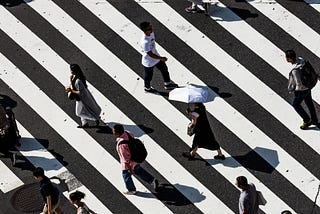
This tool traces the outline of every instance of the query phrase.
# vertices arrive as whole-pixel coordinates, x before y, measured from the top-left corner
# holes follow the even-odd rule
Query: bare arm
[[[46,196],[46,200],[47,198],[46,202],[47,201],[48,214],[51,214],[52,212],[51,196],[49,195],[50,196]]]

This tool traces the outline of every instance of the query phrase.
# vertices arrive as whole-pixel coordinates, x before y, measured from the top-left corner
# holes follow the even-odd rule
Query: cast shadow
[[[0,94],[0,105],[4,107],[4,108],[9,107],[12,109],[16,107],[17,106],[17,102],[12,99],[8,96],[3,94]]]
[[[174,185],[168,184],[160,184],[158,190],[155,194],[158,199],[164,203],[170,205],[179,206],[183,206],[191,204],[191,202],[182,194],[176,189]]]
[[[216,21],[226,21],[230,22],[237,21],[245,20],[249,18],[257,18],[259,15],[256,13],[252,13],[248,10],[246,9],[242,9],[231,7],[226,8],[224,7],[219,7],[218,5],[214,4],[211,8],[210,16],[214,16]],[[236,2],[247,2],[244,0],[236,0]],[[232,12],[229,11],[231,10]],[[220,18],[215,18],[218,17]]]
[[[57,187],[60,191],[61,192],[70,192],[70,190],[66,182],[66,179],[61,179],[60,177],[54,176],[49,178]]]
[[[278,158],[277,151],[259,147],[256,147],[255,149],[251,151],[244,155],[238,156],[228,157],[224,160],[206,159],[207,165],[212,165],[221,164],[227,167],[235,168],[240,167],[244,167],[247,169],[249,169],[262,172],[269,173],[269,174],[273,172],[275,167],[279,164],[279,160]],[[269,161],[272,160],[271,164],[262,158],[259,154],[263,154]]]
[[[17,5],[28,3],[32,1],[33,0],[27,0],[26,2],[22,0],[0,0],[0,5],[7,6],[5,7],[10,7],[19,6]]]
[[[123,125],[125,130],[127,130],[131,132],[136,136],[134,137],[141,137],[142,135],[149,134],[154,132],[154,129],[153,129],[142,124],[134,125],[121,124]],[[108,125],[100,127],[99,128],[96,132],[99,133],[112,134],[112,128],[115,124],[119,124],[115,122],[108,122]]]
[[[276,150],[272,150],[260,147],[257,147],[253,150],[252,150],[246,154],[241,156],[233,156],[233,158],[237,160],[242,166],[248,169],[249,169],[271,174],[279,163],[278,155]],[[262,158],[259,154],[263,155],[265,157],[270,161],[273,161],[270,163],[268,162]]]
[[[50,170],[58,170],[63,166],[67,166],[68,162],[64,161],[64,157],[60,154],[56,152],[52,149],[48,150],[52,156],[53,155],[55,158],[60,164],[56,165],[57,164],[52,164],[52,159],[47,158],[38,156],[29,156],[25,159],[32,160],[33,163],[41,163],[41,165],[44,169],[45,171]],[[20,139],[21,145],[18,150],[21,152],[37,151],[37,150],[41,151],[44,148],[49,148],[49,141],[46,139],[41,139],[27,138],[23,137]],[[15,166],[19,166],[20,162],[18,160]],[[17,157],[19,157],[18,154]],[[33,142],[36,141],[38,142]]]
[[[220,92],[220,89],[217,87],[212,86],[208,85],[208,87],[212,90],[218,95],[220,96],[218,97],[224,98],[228,98],[232,97],[232,94],[227,92]]]

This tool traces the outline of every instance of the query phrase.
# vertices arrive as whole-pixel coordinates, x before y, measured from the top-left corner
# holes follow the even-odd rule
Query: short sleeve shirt
[[[51,202],[53,205],[57,204],[59,198],[59,194],[60,194],[59,190],[54,186],[53,185],[49,178],[45,177],[40,182],[40,192],[42,196],[45,203],[47,202],[46,198],[47,196],[51,196]]]
[[[254,185],[255,184],[250,183],[248,189],[244,191],[241,192],[239,199],[239,213],[241,214],[242,212],[242,210],[244,210],[249,214],[258,214],[258,205],[256,189]]]
[[[156,55],[160,56],[156,49],[155,44],[155,36],[153,31],[150,35],[151,36],[148,36],[144,34],[143,35],[140,43],[142,51],[142,65],[145,67],[152,67],[156,65],[156,64],[161,60],[150,57],[147,53],[150,51]]]

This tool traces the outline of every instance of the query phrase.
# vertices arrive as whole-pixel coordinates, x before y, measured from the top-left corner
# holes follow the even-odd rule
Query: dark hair
[[[244,176],[238,176],[236,179],[239,187],[240,185],[244,187],[246,187],[248,184],[247,178]]]
[[[285,54],[286,58],[293,59],[291,60],[296,60],[296,55],[295,51],[291,50],[287,50],[286,52],[285,50]]]
[[[43,168],[39,167],[37,167],[37,168],[33,170],[33,176],[38,177],[44,177],[44,172]]]
[[[148,27],[150,24],[150,22],[143,21],[145,22],[141,22],[140,24],[140,28],[144,33],[145,31]]]
[[[85,194],[83,192],[78,191],[71,193],[69,196],[69,197],[71,201],[81,201],[81,198],[82,200],[85,196]]]
[[[83,73],[79,65],[77,64],[70,64],[70,68],[72,72],[73,72],[76,77],[77,78],[81,80],[87,89],[86,78]]]
[[[281,214],[293,214],[288,210],[284,210],[286,211],[282,211]]]
[[[113,127],[114,130],[116,134],[122,135],[124,133],[124,129],[123,125],[119,124],[115,124]]]

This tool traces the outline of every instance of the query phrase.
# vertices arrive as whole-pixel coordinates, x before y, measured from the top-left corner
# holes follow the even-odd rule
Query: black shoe
[[[87,122],[86,124],[77,126],[77,128],[88,128],[89,126],[89,124]]]
[[[183,151],[182,156],[188,158],[188,160],[195,160],[195,157],[190,154],[190,152],[184,152]]]
[[[167,84],[164,86],[165,90],[171,90],[178,87],[178,85],[174,83],[171,83]]]
[[[220,155],[216,155],[215,157],[214,155],[214,159],[221,160],[225,160],[225,156],[224,155],[218,156]]]
[[[99,127],[100,121],[98,118],[95,122],[97,127],[98,125]]]
[[[150,93],[155,93],[158,91],[152,87],[148,88],[145,87],[144,90],[145,92]]]

